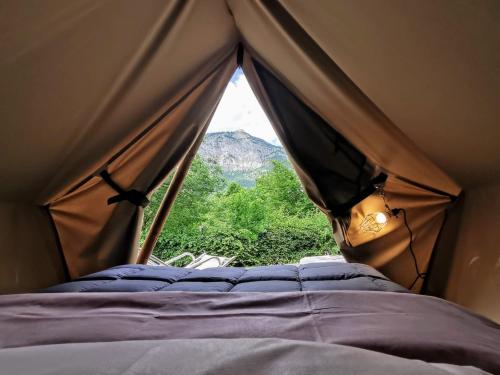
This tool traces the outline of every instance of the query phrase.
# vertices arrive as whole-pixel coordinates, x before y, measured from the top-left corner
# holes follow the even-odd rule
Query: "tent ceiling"
[[[73,0],[44,3],[4,1],[0,14],[0,102],[2,123],[0,129],[0,174],[3,180],[0,193],[4,200],[26,200],[43,203],[92,172],[93,168],[122,146],[116,144],[115,139],[129,140],[136,132],[139,124],[174,92],[179,84],[235,46],[237,31],[225,1],[151,1],[147,2],[125,1],[110,2]],[[500,25],[498,21],[500,6],[499,1],[463,2],[442,0],[429,2],[317,0],[317,7],[299,0],[281,0],[287,10],[346,73],[430,158],[466,187],[500,178],[500,115]],[[153,39],[166,33],[178,36],[173,40]],[[136,69],[143,69],[140,81]]]
[[[465,186],[471,186],[500,178],[500,25],[500,3],[494,0],[470,1],[430,1],[426,2],[351,0],[322,1],[321,7],[311,7],[309,3],[297,0],[281,0],[287,10],[372,101],[436,163]]]

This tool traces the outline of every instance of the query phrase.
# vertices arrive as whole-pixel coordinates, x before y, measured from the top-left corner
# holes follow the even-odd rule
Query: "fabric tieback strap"
[[[125,190],[116,183],[111,177],[107,170],[103,170],[100,175],[105,182],[114,190],[119,194],[111,197],[107,200],[108,205],[120,202],[125,200],[137,206],[145,207],[149,204],[149,200],[144,193],[134,189],[129,190]]]

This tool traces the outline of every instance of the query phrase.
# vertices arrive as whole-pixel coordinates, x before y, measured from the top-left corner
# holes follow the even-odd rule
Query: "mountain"
[[[250,187],[255,185],[256,178],[272,168],[272,160],[278,161],[289,167],[291,167],[284,150],[281,146],[275,146],[259,138],[253,136],[241,130],[231,132],[223,132],[207,133],[200,147],[199,154],[205,161],[215,163],[222,167],[224,176],[231,181],[236,182],[245,187]]]

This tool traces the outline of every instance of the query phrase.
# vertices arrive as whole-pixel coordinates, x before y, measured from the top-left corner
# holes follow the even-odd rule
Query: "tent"
[[[399,284],[461,304],[500,321],[500,252],[496,244],[496,228],[500,220],[500,130],[498,126],[500,90],[500,5],[495,1],[459,3],[446,0],[425,3],[317,0],[311,3],[294,0],[256,1],[222,0],[200,1],[54,1],[49,2],[7,1],[1,2],[0,77],[1,118],[0,199],[0,293],[32,291],[116,265],[138,261],[138,238],[143,212],[141,203],[186,156],[195,151],[227,83],[237,66],[241,65],[253,89],[281,139],[309,196],[328,216],[347,259],[374,266]],[[367,216],[386,209],[393,215],[381,231],[360,231]]]

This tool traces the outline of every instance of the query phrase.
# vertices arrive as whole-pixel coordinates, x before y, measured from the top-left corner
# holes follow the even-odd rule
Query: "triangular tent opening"
[[[204,253],[229,259],[234,266],[247,266],[298,263],[301,258],[313,256],[317,259],[341,259],[328,219],[308,198],[272,126],[254,94],[240,67],[233,74],[219,103],[198,151],[193,161],[154,247],[153,255],[165,262],[183,256],[173,264],[180,265],[192,261],[190,255],[199,256]],[[151,203],[145,210],[141,239],[142,245],[172,181],[173,172],[151,195]],[[217,265],[219,258],[209,258],[203,266]],[[325,255],[337,257],[316,258]]]

